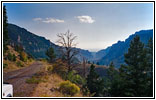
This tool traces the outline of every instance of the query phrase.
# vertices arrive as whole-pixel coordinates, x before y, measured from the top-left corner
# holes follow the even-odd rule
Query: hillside
[[[96,59],[94,60],[98,60],[105,56],[109,51],[111,47],[107,47],[106,49],[103,49],[97,52],[96,53],[94,58]]]
[[[45,39],[44,37],[38,36],[30,32],[23,28],[19,27],[16,25],[12,24],[8,24],[8,34],[10,38],[11,42],[12,43],[17,45],[18,44],[22,45],[25,50],[32,55],[34,56],[32,57],[39,58],[46,58],[47,56],[46,57],[45,52],[51,45],[54,49],[55,47],[55,50],[59,47],[57,46],[49,41],[50,40]]]
[[[25,29],[13,24],[9,24],[8,27],[8,32],[12,45],[17,44],[15,45],[19,44],[17,45],[22,45],[26,52],[30,53],[34,58],[47,58],[46,53],[45,55],[46,50],[50,47],[53,47],[55,51],[55,53],[58,57],[60,55],[59,50],[58,51],[59,47],[60,46],[56,45],[49,40],[46,39],[46,38],[36,35],[35,34],[30,32]],[[82,55],[88,59],[91,59],[92,58],[92,54],[87,50],[79,49],[81,48],[75,48],[79,50],[79,55],[77,55],[78,59],[80,60],[82,59]]]
[[[23,51],[18,51],[14,49],[16,48],[9,46],[11,45],[6,46],[8,47],[8,49],[4,56],[3,63],[3,72],[5,73],[16,70],[21,69],[27,66],[28,66],[34,62],[34,61],[27,53]]]
[[[103,51],[103,57],[99,60],[98,61],[100,64],[105,65],[109,65],[111,61],[113,61],[116,67],[119,68],[121,63],[122,65],[124,62],[124,55],[127,51],[129,47],[130,42],[136,35],[140,36],[141,41],[145,44],[147,44],[148,40],[152,37],[153,39],[153,31],[152,29],[150,30],[144,30],[134,33],[136,34],[131,35],[124,41],[119,41],[111,46],[112,47],[108,47],[108,48],[101,51],[97,52],[97,54]]]
[[[116,67],[119,68],[121,63],[122,65],[124,62],[124,55],[127,51],[129,47],[130,42],[134,37],[135,35],[139,35],[141,39],[142,42],[146,44],[150,37],[153,37],[153,31],[152,29],[150,30],[144,30],[134,33],[136,34],[131,35],[124,41],[119,41],[111,46],[105,49],[99,50],[101,51],[95,52],[93,53],[87,50],[86,50],[79,48],[74,48],[78,50],[79,50],[79,54],[77,56],[78,60],[81,61],[84,56],[88,61],[99,62],[100,65],[109,65],[111,61],[113,61]],[[53,43],[45,38],[34,34],[30,32],[25,29],[13,24],[9,24],[8,27],[9,36],[11,41],[12,45],[17,44],[18,44],[22,45],[26,52],[27,52],[33,56],[33,57],[38,58],[47,58],[46,53],[45,55],[46,50],[50,47],[53,47],[56,55],[58,56],[60,55],[59,50],[58,51],[59,46]]]

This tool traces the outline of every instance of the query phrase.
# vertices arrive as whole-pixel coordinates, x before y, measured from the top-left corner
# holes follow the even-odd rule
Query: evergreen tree
[[[116,68],[115,70],[115,67],[112,61],[110,64],[107,72],[108,78],[107,85],[108,83],[107,87],[109,87],[108,90],[109,95],[112,96],[116,97],[121,96],[122,96],[123,93],[122,92],[123,88],[121,86],[123,83],[120,76],[119,77],[119,72],[118,72]]]
[[[103,96],[104,82],[102,78],[100,78],[100,77],[95,71],[95,66],[92,64],[91,66],[89,75],[87,77],[87,86],[90,91],[91,94],[94,94],[94,96]]]
[[[49,58],[49,61],[52,62],[53,62],[56,56],[54,52],[54,50],[51,46],[46,52],[46,54]]]
[[[125,61],[127,65],[122,65],[120,69],[120,74],[125,83],[124,83],[123,87],[125,88],[124,90],[124,94],[122,95],[127,96],[134,96],[138,97],[142,96],[146,96],[147,92],[146,90],[147,86],[147,74],[145,72],[147,68],[147,64],[146,53],[144,49],[144,45],[140,40],[139,36],[137,36],[131,41],[130,46],[129,50],[128,48],[128,53],[125,54]]]
[[[123,95],[125,94],[125,89],[127,89],[127,87],[125,87],[126,82],[122,79],[122,76],[121,78],[119,74],[115,74],[114,77],[114,79],[112,80],[110,88],[109,93],[111,97],[122,97],[127,95]]]
[[[113,62],[110,63],[110,64],[107,72],[109,80],[112,81],[114,79],[115,75],[116,73],[117,75],[117,73],[114,66]]]
[[[96,64],[99,65],[100,65],[98,61]]]
[[[5,53],[8,48],[7,47],[9,40],[8,33],[8,29],[7,28],[8,24],[7,21],[8,23],[7,16],[6,6],[4,4],[3,9],[3,52]]]
[[[150,38],[146,47],[147,57],[147,63],[148,61],[147,66],[148,66],[147,71],[148,77],[148,81],[149,85],[148,83],[148,89],[147,90],[148,96],[151,96],[152,98],[153,94],[153,42],[152,38]]]
[[[152,38],[150,38],[146,47],[147,54],[148,64],[148,70],[151,72],[153,72],[153,42]],[[152,75],[153,75],[153,74],[152,73]]]

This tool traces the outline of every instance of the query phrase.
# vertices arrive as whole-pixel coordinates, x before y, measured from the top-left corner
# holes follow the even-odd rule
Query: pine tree
[[[56,56],[54,52],[54,50],[51,46],[46,52],[46,54],[49,58],[49,61],[52,62],[53,62]]]
[[[8,23],[7,17],[6,6],[4,4],[3,9],[3,52],[5,53],[8,48],[7,47],[7,46],[9,42],[8,31],[7,27],[8,25],[7,21]]]
[[[115,63],[111,62],[108,69],[107,73],[110,80],[111,82],[113,80],[116,73],[115,66],[114,68],[114,64]]]
[[[125,87],[126,82],[122,79],[122,76],[121,78],[119,74],[115,74],[114,79],[112,80],[110,88],[109,93],[111,97],[122,97],[126,96],[125,93],[125,89],[127,89],[126,85]]]
[[[153,42],[152,38],[150,38],[146,47],[147,54],[148,64],[148,70],[151,72],[153,72]],[[153,75],[153,74],[152,73],[152,75]]]
[[[94,94],[94,96],[103,96],[104,82],[102,78],[100,78],[100,77],[95,71],[95,66],[92,64],[91,66],[89,75],[87,77],[87,86],[90,91],[91,94]]]
[[[119,72],[118,72],[116,68],[115,70],[115,67],[113,63],[114,62],[111,62],[108,69],[107,73],[108,75],[108,79],[107,83],[108,85],[106,86],[111,88],[108,88],[109,95],[114,97],[118,97],[123,96],[124,93],[122,92],[123,90],[123,86],[122,86],[124,83],[120,76],[119,77]]]
[[[146,47],[147,57],[147,62],[148,60],[147,66],[148,66],[147,70],[148,78],[148,83],[149,83],[147,91],[149,97],[150,95],[152,98],[153,94],[153,42],[152,38],[150,38]]]
[[[147,64],[146,53],[144,49],[144,45],[140,40],[139,36],[137,36],[131,41],[130,46],[129,50],[128,48],[128,53],[125,54],[125,63],[128,65],[122,65],[120,69],[120,74],[125,83],[123,86],[125,87],[124,94],[122,95],[127,96],[140,96],[138,97],[142,96],[146,96],[147,80],[146,81],[147,77],[146,71],[147,67]]]

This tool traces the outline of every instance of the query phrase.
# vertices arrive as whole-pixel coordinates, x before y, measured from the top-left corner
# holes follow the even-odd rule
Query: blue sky
[[[8,18],[8,22],[11,23],[15,24],[21,27],[25,28],[29,31],[38,35],[46,37],[46,38],[55,43],[57,41],[57,37],[56,34],[59,33],[63,33],[67,31],[68,29],[78,37],[76,41],[78,43],[77,47],[84,49],[87,49],[91,51],[95,51],[106,48],[106,47],[110,46],[115,43],[119,40],[125,40],[130,35],[140,30],[153,29],[153,4],[151,3],[3,3],[6,5]]]

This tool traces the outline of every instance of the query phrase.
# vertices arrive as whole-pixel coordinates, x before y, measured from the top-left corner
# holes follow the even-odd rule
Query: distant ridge
[[[142,42],[146,44],[151,36],[153,39],[153,29],[149,29],[151,30],[143,30],[136,32],[128,37],[125,41],[119,41],[111,46],[105,49],[103,49],[97,52],[90,52],[87,50],[82,49],[78,48],[74,48],[79,50],[79,55],[77,55],[77,59],[78,57],[79,61],[82,61],[83,56],[84,57],[89,61],[96,63],[98,62],[100,65],[104,65],[108,66],[109,65],[111,61],[113,61],[116,67],[119,68],[121,63],[122,65],[124,62],[124,55],[127,51],[129,47],[130,41],[136,36],[134,35],[139,35]],[[53,43],[49,40],[48,40],[44,37],[39,36],[34,34],[30,32],[25,29],[13,24],[8,24],[8,33],[12,44],[20,44],[24,47],[25,51],[32,55],[34,57],[38,59],[39,58],[47,58],[46,53],[45,55],[46,50],[50,47],[53,47],[57,55],[60,55],[59,50],[58,51],[59,46]]]
[[[122,65],[124,62],[124,55],[127,51],[129,47],[129,45],[132,39],[137,35],[140,37],[142,43],[143,42],[144,44],[148,44],[147,43],[150,38],[153,38],[153,29],[149,29],[151,30],[143,30],[136,32],[134,32],[136,33],[131,35],[124,41],[119,41],[111,46],[105,49],[101,50],[96,53],[97,55],[98,57],[98,55],[102,56],[103,53],[103,57],[96,62],[98,62],[103,65],[109,65],[111,61],[113,61],[116,67],[119,68],[121,63]],[[101,53],[102,51],[102,55]]]

